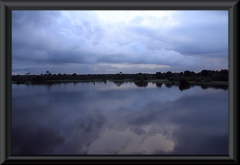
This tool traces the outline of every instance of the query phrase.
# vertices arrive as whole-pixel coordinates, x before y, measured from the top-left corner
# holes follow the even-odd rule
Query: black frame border
[[[239,19],[239,0],[147,0],[149,1],[119,0],[60,0],[0,0],[0,163],[7,164],[58,164],[99,163],[109,164],[116,163],[136,163],[141,164],[145,163],[182,164],[198,164],[202,163],[213,164],[238,164],[238,135],[237,122],[238,110],[237,99],[238,80],[237,61],[238,57],[239,27],[238,23]],[[229,27],[228,31],[229,37],[228,43],[229,63],[229,156],[140,156],[59,156],[11,156],[11,145],[10,141],[11,137],[11,76],[12,70],[11,59],[11,28],[12,10],[228,10],[229,18]]]

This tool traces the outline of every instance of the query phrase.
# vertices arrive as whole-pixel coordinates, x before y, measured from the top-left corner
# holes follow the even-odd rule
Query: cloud
[[[37,73],[44,72],[41,67],[42,64],[47,68],[53,67],[58,68],[59,72],[63,72],[63,69],[58,66],[59,64],[64,65],[75,64],[84,65],[90,65],[94,68],[99,66],[99,63],[120,64],[126,63],[130,64],[148,64],[165,65],[169,66],[169,70],[176,71],[182,71],[190,68],[194,71],[200,71],[204,69],[213,69],[226,68],[228,63],[228,15],[227,11],[16,11],[12,12],[12,58],[14,62],[13,70],[16,70],[18,66],[29,72]],[[211,59],[219,61],[217,66]],[[26,61],[30,62],[28,66],[25,66]],[[92,68],[88,71],[95,73]],[[112,68],[113,73],[118,72]],[[88,73],[84,69],[82,72]],[[97,69],[101,72],[100,67]]]
[[[130,22],[135,24],[139,24],[144,21],[145,18],[140,16],[136,16],[135,18],[130,21]]]

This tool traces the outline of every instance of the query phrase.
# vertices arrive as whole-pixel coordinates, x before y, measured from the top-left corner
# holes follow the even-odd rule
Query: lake
[[[116,83],[109,81],[104,82],[89,82],[45,84],[12,84],[12,155],[228,155],[228,88],[219,86],[212,87],[206,86],[193,86],[188,89],[180,89],[175,85],[156,84],[151,82],[143,84],[128,83]]]

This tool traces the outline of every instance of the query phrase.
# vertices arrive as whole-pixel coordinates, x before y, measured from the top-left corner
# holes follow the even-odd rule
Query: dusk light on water
[[[220,10],[118,10],[67,10],[63,11],[51,10],[12,10],[12,106],[11,154],[15,156],[50,155],[173,155],[209,155],[218,156],[228,155],[229,145],[229,138],[228,83],[229,79],[228,64],[228,10]]]

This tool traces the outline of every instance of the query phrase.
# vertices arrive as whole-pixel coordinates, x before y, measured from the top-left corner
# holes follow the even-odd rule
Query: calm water
[[[125,83],[121,84],[110,82],[102,83],[65,83],[49,85],[28,85],[22,84],[20,85],[12,84],[12,155],[124,155],[221,155],[228,155],[228,89],[195,86],[185,90],[180,90],[178,86],[150,83],[146,84]]]

